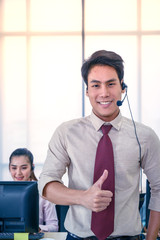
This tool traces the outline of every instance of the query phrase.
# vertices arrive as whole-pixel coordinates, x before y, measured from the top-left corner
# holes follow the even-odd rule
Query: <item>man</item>
[[[65,227],[68,231],[67,239],[96,239],[94,233],[91,229],[92,215],[94,212],[99,213],[109,209],[114,200],[114,228],[110,235],[100,239],[122,239],[135,240],[140,239],[139,235],[141,232],[141,222],[138,208],[139,202],[139,188],[140,162],[148,179],[151,184],[152,194],[150,204],[150,218],[147,237],[147,240],[155,240],[160,226],[160,142],[154,131],[140,123],[136,123],[136,128],[137,136],[135,136],[135,128],[133,122],[129,119],[122,116],[119,108],[117,102],[121,100],[121,95],[126,91],[126,86],[123,81],[124,71],[122,58],[118,54],[108,51],[102,50],[93,53],[91,57],[85,61],[81,69],[83,78],[87,86],[86,94],[89,98],[92,108],[92,112],[90,116],[66,122],[57,128],[49,144],[48,154],[40,177],[39,186],[40,193],[51,202],[64,205],[70,205],[65,222]],[[97,146],[103,135],[101,127],[109,123],[112,127],[108,134],[113,146],[114,166],[115,193],[102,187],[111,174],[105,169],[97,181],[93,185],[94,170]],[[68,167],[69,187],[63,186],[62,177]],[[102,224],[97,221],[97,225]]]

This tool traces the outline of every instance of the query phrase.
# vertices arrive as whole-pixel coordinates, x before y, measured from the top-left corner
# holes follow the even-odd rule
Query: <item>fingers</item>
[[[112,200],[113,194],[111,191],[106,190],[102,190],[102,185],[107,178],[108,176],[108,171],[106,170],[105,169],[102,175],[93,186],[94,188],[95,193],[94,195],[93,202],[93,206],[92,211],[97,212],[103,211],[105,209],[109,206]]]
[[[93,207],[92,211],[97,212],[99,212],[107,208],[110,204],[112,200],[112,197],[102,197],[100,198],[95,198],[93,203]],[[110,193],[109,191],[109,195],[112,195],[111,191]]]
[[[85,191],[84,192],[83,198],[82,205],[92,210],[93,211],[98,212],[103,210],[107,207],[108,207],[110,203],[112,200],[113,193],[111,191],[107,190],[102,190],[102,185],[107,178],[108,176],[108,171],[106,170],[105,169],[103,173],[101,176],[90,188]]]
[[[104,182],[107,178],[108,176],[108,171],[106,170],[105,169],[102,175],[97,181],[97,183],[96,181],[94,185],[101,189]]]
[[[94,206],[92,210],[94,212],[99,212],[104,210],[111,204],[109,203],[108,203],[103,206]]]

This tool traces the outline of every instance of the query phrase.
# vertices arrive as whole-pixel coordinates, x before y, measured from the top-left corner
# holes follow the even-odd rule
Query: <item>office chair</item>
[[[67,232],[67,231],[64,226],[64,223],[65,219],[69,206],[67,205],[56,205],[57,216],[59,221],[59,228],[58,232]]]
[[[150,210],[148,208],[151,194],[150,191],[151,190],[149,185],[149,181],[147,179],[146,184],[146,228],[148,228],[148,224],[149,220]]]
[[[139,200],[139,209],[140,211],[142,207],[144,202],[145,196],[147,194],[143,193],[140,193]]]

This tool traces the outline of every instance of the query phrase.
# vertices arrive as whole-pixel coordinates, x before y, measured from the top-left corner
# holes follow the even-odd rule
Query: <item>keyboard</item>
[[[40,232],[38,233],[31,233],[28,235],[28,239],[33,240],[31,239],[35,240],[33,239],[37,240],[40,239],[44,237],[44,233]],[[0,233],[0,239],[5,239],[3,240],[7,239],[9,240],[12,239],[10,240],[14,239],[14,233]]]

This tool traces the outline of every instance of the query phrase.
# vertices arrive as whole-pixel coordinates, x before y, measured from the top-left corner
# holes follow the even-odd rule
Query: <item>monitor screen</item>
[[[0,232],[11,232],[15,233],[22,232],[26,232],[31,233],[38,232],[39,224],[39,196],[38,191],[37,182],[31,181],[32,182],[18,181],[0,181]]]

